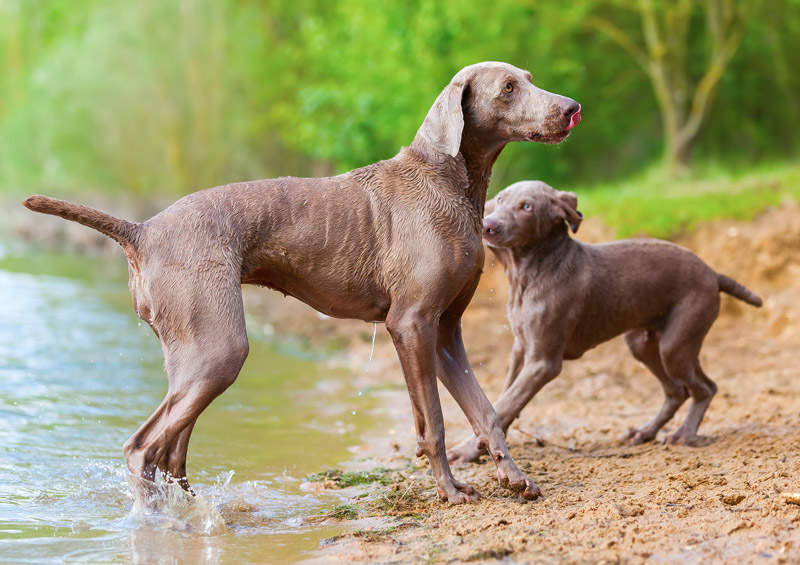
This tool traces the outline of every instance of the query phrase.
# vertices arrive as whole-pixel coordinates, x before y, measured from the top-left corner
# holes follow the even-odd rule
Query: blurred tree
[[[609,18],[596,13],[589,16],[585,23],[605,33],[625,50],[649,77],[660,110],[665,139],[665,165],[672,174],[683,172],[688,166],[691,150],[707,116],[721,77],[742,41],[751,0],[681,0],[658,2],[651,0],[640,0],[632,7],[639,12],[642,39],[617,25]],[[708,38],[709,52],[698,77],[693,76],[697,68],[690,35],[693,28],[697,28],[698,4],[704,13],[703,31]],[[628,9],[633,5],[624,0],[610,4],[616,9]]]
[[[0,186],[182,192],[244,178],[341,171],[392,156],[402,144],[408,144],[436,95],[460,67],[482,60],[505,60],[532,71],[536,85],[580,100],[586,117],[578,130],[560,146],[511,144],[496,163],[493,188],[522,178],[541,178],[559,186],[616,178],[663,160],[684,167],[690,153],[700,162],[718,160],[727,166],[745,166],[760,159],[793,157],[798,151],[796,124],[800,111],[800,0],[637,0],[578,0],[568,3],[540,0],[495,0],[491,3],[415,0],[399,3],[311,0],[143,0],[133,3],[120,0],[0,0]]]

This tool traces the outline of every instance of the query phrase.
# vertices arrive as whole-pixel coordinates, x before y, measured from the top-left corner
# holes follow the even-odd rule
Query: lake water
[[[296,561],[317,547],[321,538],[338,533],[336,527],[308,525],[302,517],[319,514],[342,500],[333,494],[318,495],[302,489],[302,477],[348,460],[348,447],[358,443],[360,434],[369,424],[370,400],[348,385],[347,375],[326,369],[284,343],[251,334],[250,354],[236,383],[201,415],[192,435],[187,472],[199,496],[191,501],[176,487],[165,487],[161,511],[149,512],[134,507],[120,446],[160,402],[167,388],[159,346],[151,330],[134,315],[127,290],[124,258],[113,261],[51,254],[0,246],[0,562],[262,563]]]

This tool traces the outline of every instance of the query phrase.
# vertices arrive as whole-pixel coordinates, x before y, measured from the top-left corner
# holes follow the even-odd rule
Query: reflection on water
[[[340,502],[330,495],[309,494],[300,488],[302,476],[347,459],[347,447],[357,442],[370,401],[353,393],[343,375],[325,373],[310,362],[279,353],[269,343],[252,339],[251,353],[237,382],[202,415],[191,438],[188,473],[199,496],[193,501],[175,486],[160,484],[161,512],[153,512],[134,505],[121,452],[123,442],[160,402],[166,388],[158,342],[146,325],[139,324],[131,309],[124,278],[124,262],[115,267],[81,258],[62,259],[29,253],[23,257],[0,257],[0,561],[55,562],[66,561],[117,562],[188,562],[270,562],[295,560],[334,530],[305,525],[302,518]]]

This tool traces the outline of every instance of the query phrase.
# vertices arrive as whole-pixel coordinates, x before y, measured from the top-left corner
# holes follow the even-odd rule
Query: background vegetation
[[[494,169],[493,189],[522,178],[540,178],[560,188],[578,188],[587,205],[613,219],[662,236],[703,217],[732,213],[715,205],[722,193],[747,194],[748,210],[798,192],[794,162],[800,149],[796,131],[800,107],[800,0],[577,0],[573,2],[506,0],[483,2],[324,0],[137,0],[0,0],[0,190],[20,190],[132,192],[150,195],[175,195],[236,180],[284,175],[317,175],[339,172],[391,156],[411,139],[435,96],[460,67],[481,60],[503,60],[531,70],[538,86],[571,96],[583,104],[584,123],[566,143],[556,147],[512,143]],[[613,213],[639,202],[640,217],[670,206],[681,211],[661,227]],[[701,197],[702,214],[693,216],[686,199]]]

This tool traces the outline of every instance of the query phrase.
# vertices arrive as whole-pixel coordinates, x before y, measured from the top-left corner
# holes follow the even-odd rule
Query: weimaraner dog
[[[650,239],[632,239],[597,245],[582,244],[568,236],[567,225],[576,232],[583,216],[577,209],[577,198],[574,193],[558,191],[540,181],[526,181],[512,184],[487,203],[483,237],[504,268],[510,283],[508,317],[515,336],[504,390],[495,405],[504,432],[536,393],[560,373],[563,359],[577,359],[586,351],[622,333],[632,354],[660,380],[666,398],[655,419],[638,429],[630,430],[625,439],[637,444],[651,440],[690,395],[692,400],[686,420],[667,440],[674,444],[695,442],[697,430],[717,387],[703,372],[698,357],[703,341],[720,310],[720,290],[757,307],[762,300],[731,278],[714,271],[690,251],[668,242]],[[472,436],[448,453],[451,463],[476,460],[482,452],[480,441]]]
[[[103,232],[123,246],[129,265],[129,283],[135,310],[150,325],[161,342],[169,386],[165,400],[123,446],[127,465],[133,476],[153,480],[157,468],[187,489],[186,456],[191,430],[202,411],[234,382],[249,351],[240,284],[262,285],[297,298],[329,316],[385,323],[398,353],[411,400],[420,455],[427,455],[440,496],[455,504],[478,498],[476,490],[453,479],[446,456],[443,423],[436,382],[437,375],[459,403],[481,444],[492,454],[501,483],[528,498],[537,498],[541,491],[512,461],[497,416],[473,375],[461,340],[460,319],[478,284],[485,257],[481,239],[484,202],[492,165],[508,141],[561,142],[581,119],[578,102],[534,87],[530,73],[505,63],[485,62],[462,68],[439,95],[410,145],[392,158],[330,178],[282,178],[229,184],[189,194],[144,223],[127,222],[90,208],[40,196],[32,196],[23,203],[30,209],[76,221]]]

